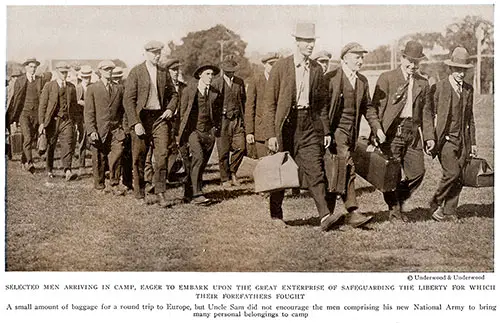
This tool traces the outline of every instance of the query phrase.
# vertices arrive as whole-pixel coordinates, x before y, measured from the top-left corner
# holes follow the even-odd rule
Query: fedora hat
[[[425,56],[423,53],[423,47],[420,43],[416,41],[411,40],[407,42],[405,47],[403,51],[402,50],[402,55],[408,58],[415,60],[421,60],[425,58]]]
[[[465,68],[472,68],[473,66],[474,65],[469,63],[469,55],[466,49],[462,47],[456,47],[452,53],[451,58],[444,61],[445,64],[449,66]]]
[[[231,55],[227,55],[224,60],[221,64],[221,69],[226,72],[234,72],[239,69],[239,65],[234,58],[235,57]]]
[[[309,39],[316,39],[319,37],[316,37],[315,32],[315,24],[313,23],[298,23],[297,22],[295,31],[291,34],[296,38]]]
[[[30,63],[35,63],[38,67],[40,64],[40,62],[35,58],[28,58],[28,60],[27,58],[23,64],[23,66],[25,66],[29,64]]]
[[[213,70],[215,76],[216,75],[220,72],[219,66],[218,68],[217,66],[210,64],[205,64],[203,65],[202,65],[196,69],[193,75],[195,79],[199,79],[201,73],[206,70],[209,69]]]

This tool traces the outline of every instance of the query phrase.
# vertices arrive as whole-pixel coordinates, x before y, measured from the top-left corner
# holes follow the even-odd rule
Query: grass
[[[376,218],[366,229],[353,229],[345,225],[326,233],[321,232],[313,200],[305,193],[298,197],[286,196],[284,203],[285,222],[270,220],[267,198],[253,193],[253,183],[247,179],[241,187],[228,191],[222,191],[218,184],[218,170],[215,164],[210,165],[205,175],[207,195],[219,202],[207,207],[178,203],[168,210],[155,206],[139,206],[131,195],[120,197],[96,193],[92,186],[91,169],[77,181],[68,183],[64,181],[61,168],[56,173],[59,177],[50,182],[46,180],[42,162],[38,161],[36,166],[39,171],[33,175],[23,172],[17,159],[7,163],[6,271],[244,271],[253,272],[281,271],[290,272],[492,272],[494,268],[493,254],[494,240],[494,188],[464,188],[460,201],[458,223],[437,223],[430,219],[428,200],[436,187],[441,173],[439,162],[426,157],[426,174],[423,184],[412,197],[406,206],[411,222],[395,224],[388,222],[382,195],[361,178],[357,179],[358,202],[362,211]],[[475,107],[479,154],[493,164],[493,99],[481,97]],[[182,198],[182,188],[173,186],[167,193],[172,198]],[[336,212],[345,212],[341,202],[337,204]]]

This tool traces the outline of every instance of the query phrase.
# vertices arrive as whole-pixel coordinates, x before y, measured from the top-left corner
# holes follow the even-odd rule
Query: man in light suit
[[[457,220],[456,213],[462,186],[460,177],[466,160],[470,155],[477,156],[477,152],[473,106],[473,86],[463,81],[466,71],[474,66],[469,63],[469,55],[466,49],[462,47],[458,47],[452,52],[451,59],[445,60],[445,64],[449,66],[450,76],[438,82],[431,89],[431,103],[437,115],[436,122],[436,132],[437,138],[436,151],[442,167],[442,177],[438,187],[431,201],[431,209],[435,209],[431,217],[437,221]]]
[[[265,131],[269,149],[274,152],[281,151],[289,151],[297,163],[304,177],[309,190],[315,202],[321,221],[321,227],[323,231],[329,230],[342,216],[330,213],[325,196],[326,192],[323,165],[323,146],[329,147],[331,139],[327,111],[326,107],[322,102],[321,84],[323,72],[321,66],[309,58],[312,53],[315,43],[315,25],[307,23],[298,23],[294,34],[296,45],[296,53],[279,61],[273,66],[268,83],[266,84],[265,101]],[[284,190],[270,193],[270,211],[272,219],[283,219],[282,203],[284,196]]]
[[[48,178],[54,178],[53,170],[54,156],[57,140],[59,139],[61,150],[61,158],[66,180],[68,181],[76,179],[77,175],[71,171],[73,153],[74,123],[73,117],[77,108],[76,89],[73,84],[66,81],[70,66],[65,62],[59,62],[56,66],[56,79],[49,82],[44,86],[40,100],[39,111],[39,134],[46,133],[48,146],[47,145],[46,167]]]
[[[359,132],[361,116],[365,116],[372,130],[376,134],[380,143],[385,142],[385,135],[381,128],[376,109],[371,104],[368,81],[359,71],[363,63],[363,57],[367,51],[359,44],[354,41],[345,45],[340,53],[341,65],[331,73],[327,90],[325,103],[329,112],[330,130],[333,135],[332,143],[329,148],[331,152],[346,161],[347,170],[346,193],[341,196],[344,202],[344,206],[349,213],[347,223],[354,227],[358,227],[370,221],[372,217],[365,216],[358,211],[358,207],[355,189],[355,180],[356,176],[353,159],[351,155],[355,148]],[[334,211],[337,194],[328,193],[331,213]]]
[[[84,170],[85,165],[86,145],[87,134],[85,133],[84,120],[85,95],[88,87],[91,83],[92,72],[92,68],[88,65],[84,65],[79,68],[78,75],[77,74],[78,82],[76,85],[77,105],[78,109],[75,113],[74,117],[76,125],[76,130],[77,132],[75,137],[76,141],[76,150],[81,174]]]
[[[429,89],[428,81],[417,73],[420,61],[425,58],[422,45],[415,41],[409,41],[402,52],[401,65],[394,70],[382,73],[377,82],[372,101],[373,105],[378,111],[383,130],[387,137],[387,141],[380,146],[384,154],[400,159],[404,176],[395,191],[384,193],[384,199],[388,206],[390,220],[396,220],[408,221],[407,216],[402,211],[403,204],[419,186],[423,179],[425,171],[424,165],[423,150],[429,153],[434,148],[435,142],[432,108],[426,103]]]
[[[172,205],[172,200],[168,200],[165,194],[166,188],[166,181],[168,150],[170,136],[171,120],[177,104],[176,94],[168,72],[157,65],[164,45],[157,41],[150,41],[144,46],[146,61],[134,67],[130,72],[125,86],[124,103],[128,123],[131,128],[133,167],[133,182],[134,194],[140,203],[144,204],[145,189],[144,171],[147,151],[154,146],[154,157],[156,164],[153,177],[153,184],[158,203],[162,207],[168,207]]]
[[[91,144],[94,187],[97,190],[105,190],[105,159],[107,159],[109,167],[109,185],[107,191],[111,191],[116,195],[123,195],[126,191],[120,187],[121,165],[121,157],[123,152],[125,136],[124,125],[123,91],[123,87],[117,85],[112,82],[112,71],[116,65],[111,61],[101,61],[98,65],[98,70],[100,77],[99,81],[89,86],[85,98],[85,119],[86,131],[89,135],[89,140]]]

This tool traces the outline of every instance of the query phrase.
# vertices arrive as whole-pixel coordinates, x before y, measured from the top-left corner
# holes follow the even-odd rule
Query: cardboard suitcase
[[[279,153],[264,157],[258,162],[253,173],[255,186],[255,192],[269,192],[291,188],[298,188],[300,185],[299,180],[298,167],[297,165],[288,152],[277,152]]]
[[[381,150],[370,145],[368,138],[360,138],[357,143],[355,150],[352,155],[355,166],[355,172],[375,187],[382,192],[394,191],[401,180],[401,165],[399,159],[393,157],[389,157],[383,154]]]
[[[485,159],[474,157],[471,158],[466,160],[463,170],[462,177],[462,182],[464,186],[473,187],[494,187],[494,172],[486,161]]]

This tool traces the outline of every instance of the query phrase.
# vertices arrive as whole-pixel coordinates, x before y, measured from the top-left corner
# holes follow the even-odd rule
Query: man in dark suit
[[[133,183],[135,197],[144,204],[145,190],[144,171],[147,151],[154,146],[154,156],[156,164],[153,179],[154,190],[156,194],[159,205],[167,208],[173,204],[165,197],[168,150],[170,135],[171,119],[177,103],[175,91],[167,71],[158,67],[159,58],[164,45],[157,41],[150,41],[145,46],[146,61],[136,66],[131,70],[126,83],[124,97],[124,103],[128,123],[132,129],[131,133],[133,164]],[[173,104],[173,107],[166,105]]]
[[[246,105],[245,106],[245,115],[244,119],[245,123],[246,139],[248,145],[255,145],[256,155],[255,157],[260,158],[266,156],[268,151],[265,142],[265,135],[263,127],[264,103],[264,98],[265,88],[272,68],[275,62],[280,58],[279,54],[274,52],[266,55],[260,60],[264,66],[264,72],[254,76],[248,84]]]
[[[381,74],[377,82],[372,101],[374,107],[378,109],[379,119],[382,124],[382,128],[387,137],[387,141],[380,146],[383,152],[388,155],[400,159],[404,176],[395,191],[384,193],[384,197],[389,209],[389,219],[407,221],[407,216],[401,211],[404,203],[421,183],[425,174],[423,150],[429,153],[435,146],[433,115],[430,105],[426,103],[429,89],[428,81],[417,73],[420,61],[425,58],[422,45],[415,41],[409,41],[402,52],[401,65],[396,69]]]
[[[431,103],[437,115],[436,122],[436,132],[437,138],[436,151],[442,167],[442,177],[438,187],[431,201],[431,208],[435,210],[431,217],[438,221],[457,220],[456,211],[462,186],[460,177],[467,157],[471,155],[477,155],[477,150],[475,132],[475,124],[473,110],[473,87],[464,81],[466,70],[474,67],[469,62],[469,54],[465,48],[457,47],[453,52],[450,59],[443,62],[450,67],[450,76],[438,82],[431,88]]]
[[[54,177],[53,170],[54,154],[58,137],[61,148],[61,159],[67,181],[76,179],[77,175],[71,171],[73,153],[74,123],[73,117],[77,108],[76,89],[73,84],[66,81],[70,66],[65,62],[59,62],[56,66],[56,79],[47,83],[44,87],[40,98],[39,113],[39,133],[45,133],[47,137],[47,144],[46,168],[49,179]]]
[[[222,188],[228,188],[233,185],[238,187],[239,183],[236,173],[243,159],[245,151],[244,109],[246,98],[245,84],[242,79],[234,75],[235,71],[240,67],[232,56],[227,56],[221,64],[221,68],[223,72],[221,76],[213,81],[213,86],[223,95],[223,106],[220,135],[216,137],[216,142],[219,159],[219,166]]]
[[[18,77],[14,85],[14,90],[12,98],[8,107],[7,116],[7,124],[9,125],[15,122],[20,124],[23,141],[23,152],[21,161],[25,169],[32,173],[34,172],[35,168],[33,163],[32,148],[33,143],[37,136],[38,120],[38,110],[40,95],[42,91],[44,84],[42,77],[35,75],[37,68],[41,63],[34,58],[29,58],[24,63],[26,73]]]
[[[222,95],[211,85],[213,77],[220,72],[219,68],[210,64],[201,65],[195,72],[194,77],[199,81],[190,83],[187,88],[183,91],[179,114],[181,118],[180,120],[178,140],[184,158],[186,170],[188,174],[185,184],[184,193],[185,200],[196,204],[205,205],[210,204],[210,200],[203,195],[202,188],[202,176],[211,154],[214,145],[215,139],[214,135],[220,131],[219,127],[222,115]]]
[[[75,113],[74,118],[76,125],[76,130],[77,132],[75,137],[76,141],[76,147],[77,155],[79,163],[80,171],[80,175],[84,170],[85,166],[86,144],[86,139],[87,135],[85,131],[84,122],[84,118],[85,96],[87,89],[90,84],[92,75],[92,68],[88,65],[82,65],[79,70],[77,77],[78,81],[76,87],[77,104],[78,109]]]
[[[358,43],[352,42],[345,45],[341,52],[341,66],[334,70],[329,81],[325,103],[329,112],[330,131],[333,135],[333,139],[329,149],[335,155],[346,161],[347,173],[346,190],[342,197],[346,209],[349,213],[347,223],[354,227],[358,227],[370,221],[372,217],[365,216],[358,211],[358,207],[355,189],[355,182],[356,174],[351,154],[354,150],[359,134],[361,116],[365,116],[372,130],[376,134],[380,143],[385,142],[385,135],[381,128],[376,109],[371,104],[368,81],[359,71],[363,63],[363,57],[367,51]],[[337,195],[328,193],[328,198],[330,205],[330,212],[334,211]]]
[[[98,64],[98,70],[100,77],[99,81],[89,86],[85,98],[85,124],[91,145],[92,157],[92,163],[94,182],[94,188],[98,190],[105,190],[105,159],[107,159],[109,167],[109,186],[107,191],[111,191],[116,195],[123,195],[126,191],[119,186],[121,173],[121,158],[123,151],[123,145],[125,138],[124,126],[123,87],[113,83],[111,79],[112,75],[112,71],[115,65],[112,61],[103,61]]]
[[[322,230],[327,231],[340,219],[342,215],[335,215],[329,211],[325,196],[326,192],[323,168],[323,146],[328,147],[331,140],[326,106],[322,102],[321,84],[322,72],[321,66],[309,58],[312,53],[315,43],[315,24],[299,23],[294,34],[297,49],[295,54],[280,60],[273,66],[268,83],[266,83],[264,128],[268,142],[268,148],[272,151],[289,151],[297,163],[304,177],[309,190],[315,202],[321,221]],[[284,190],[270,193],[270,211],[272,219],[283,219],[282,203],[284,195]]]

